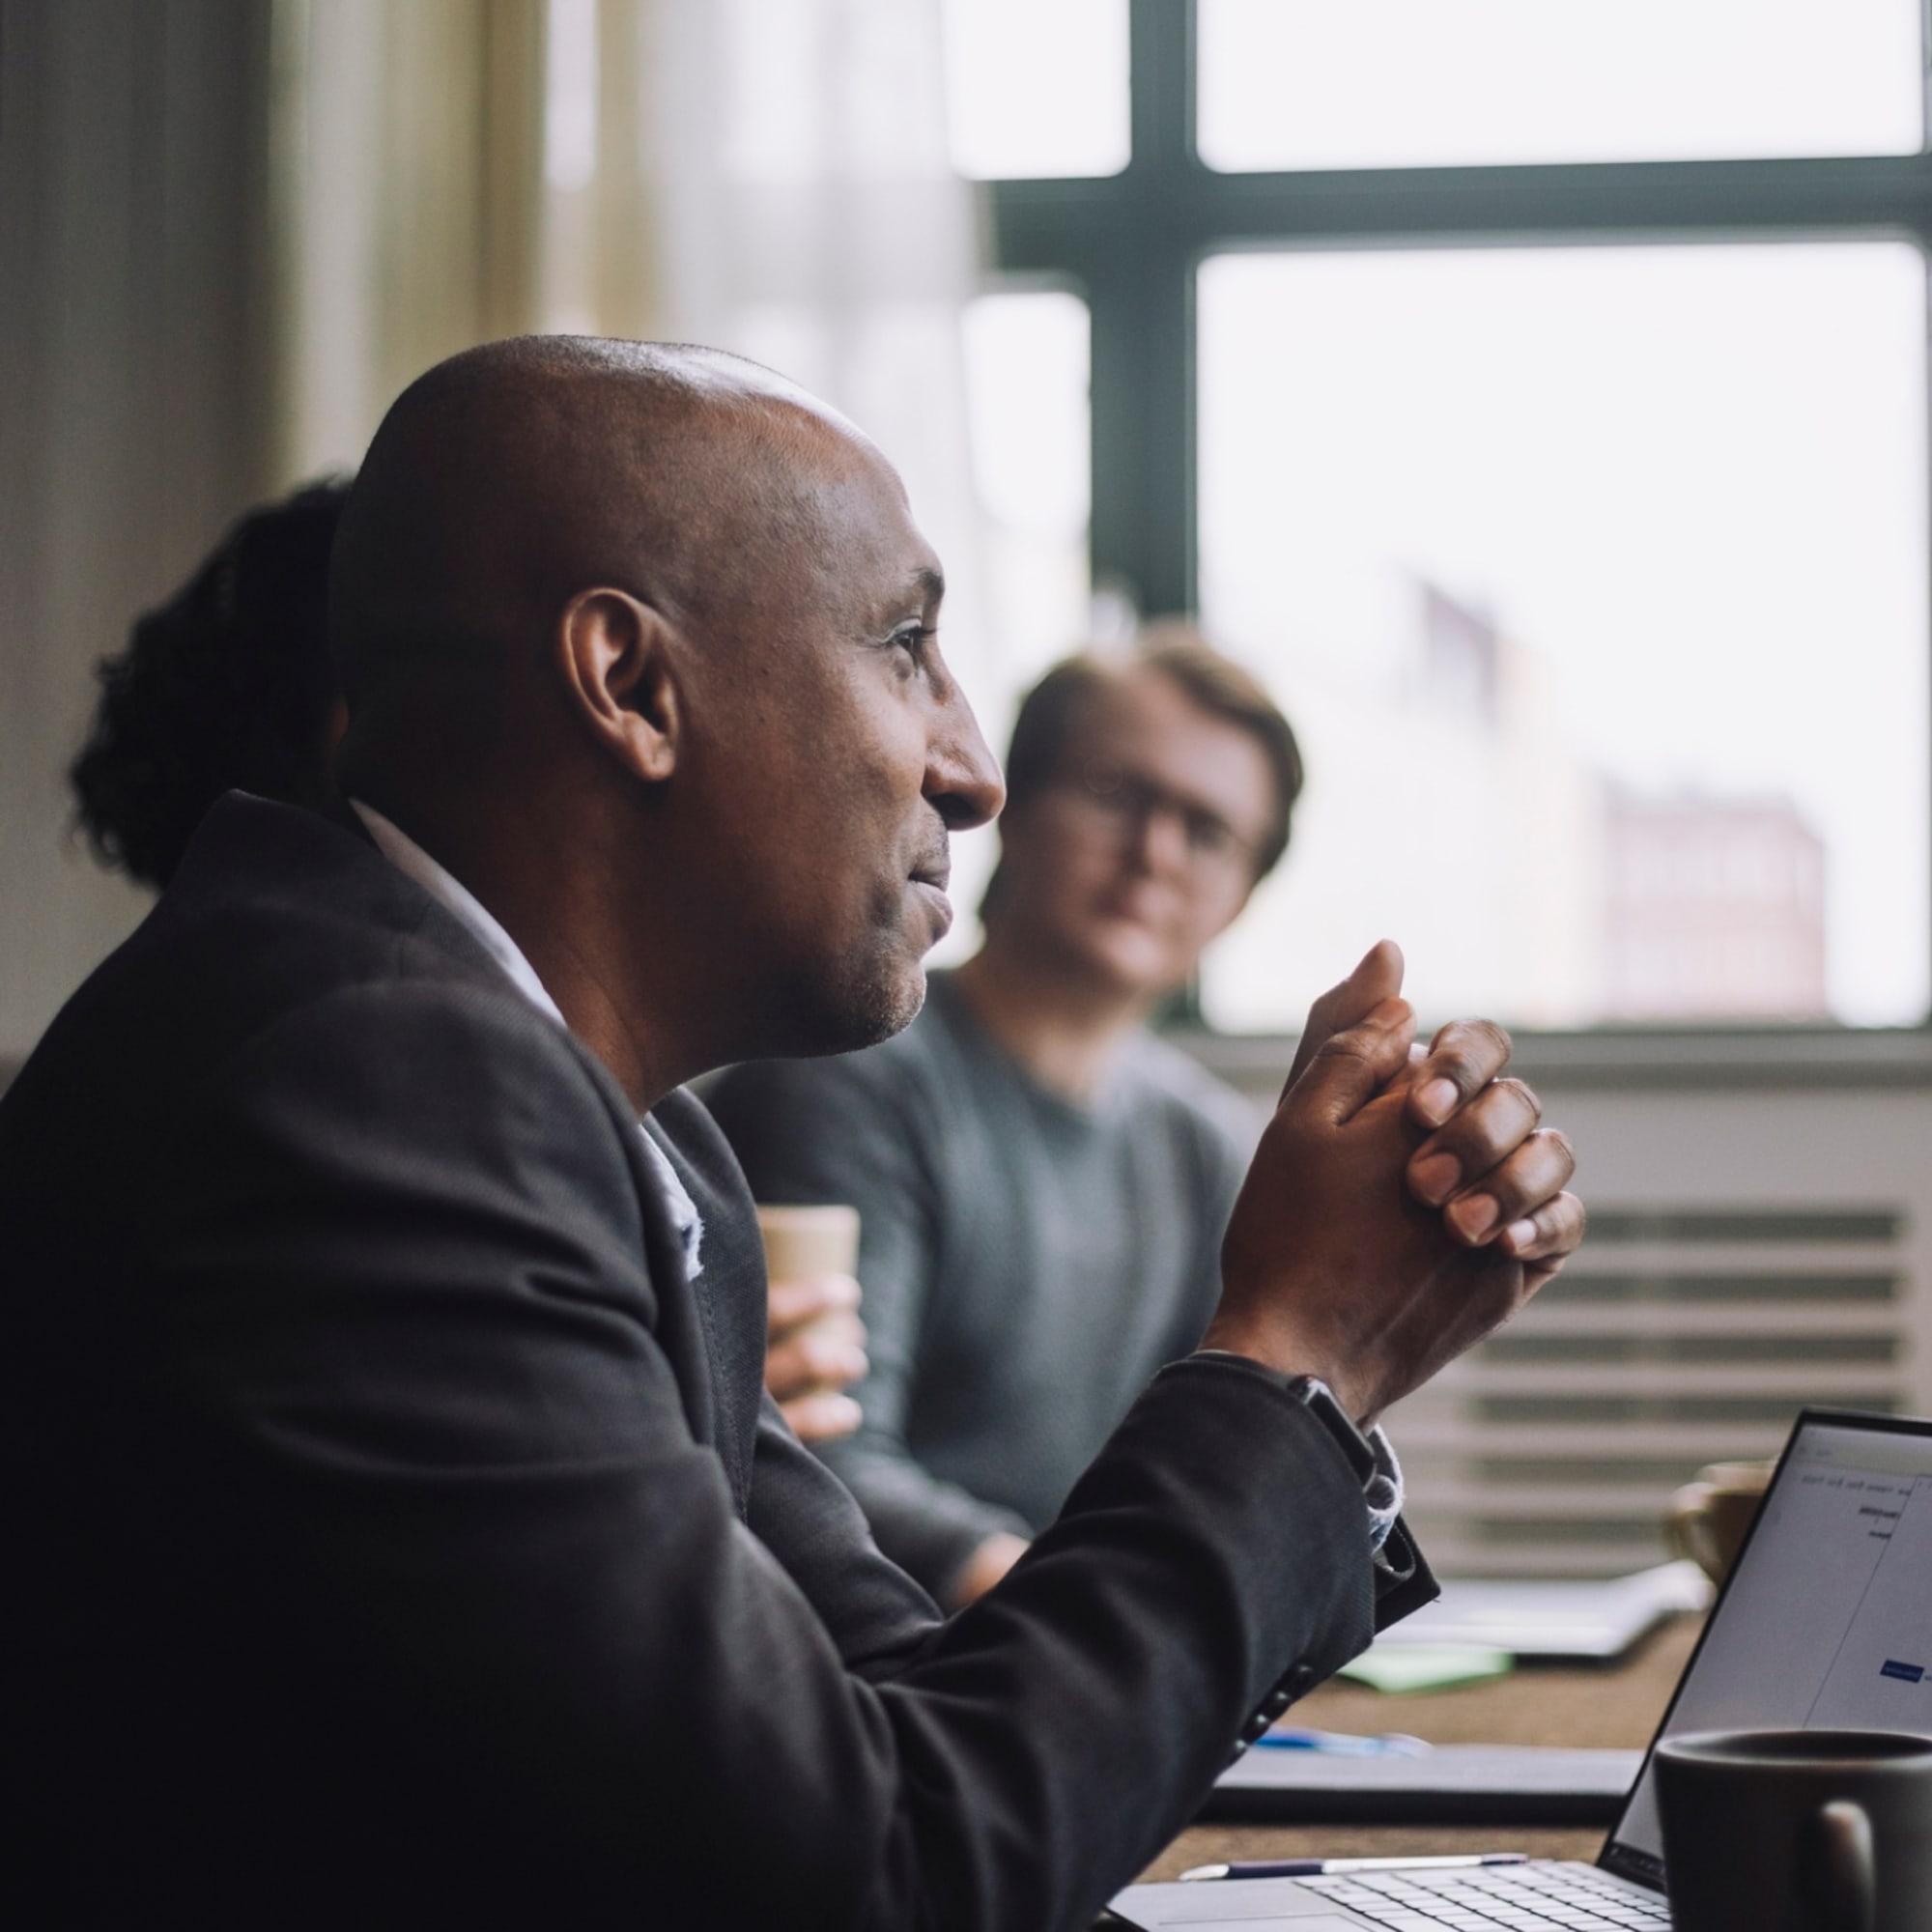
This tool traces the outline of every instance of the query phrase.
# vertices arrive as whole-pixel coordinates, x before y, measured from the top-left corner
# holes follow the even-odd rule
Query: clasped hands
[[[1202,1346],[1247,1355],[1284,1373],[1319,1376],[1363,1427],[1511,1316],[1558,1271],[1583,1236],[1583,1207],[1566,1188],[1576,1163],[1567,1140],[1540,1124],[1540,1104],[1525,1084],[1505,1074],[1509,1037],[1486,1020],[1446,1025],[1425,1049],[1417,1042],[1414,1013],[1400,997],[1403,956],[1384,941],[1315,1006],[1281,1101],[1263,1137],[1223,1242],[1223,1299]]]

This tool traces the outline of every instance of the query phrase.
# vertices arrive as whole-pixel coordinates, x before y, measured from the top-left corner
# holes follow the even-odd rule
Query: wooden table
[[[1362,1733],[1405,1731],[1437,1744],[1487,1743],[1641,1748],[1648,1744],[1695,1641],[1701,1619],[1683,1617],[1662,1629],[1620,1665],[1604,1668],[1521,1667],[1506,1678],[1446,1691],[1387,1695],[1339,1679],[1317,1690],[1294,1708],[1293,1721],[1315,1728]],[[1316,1856],[1390,1856],[1510,1849],[1544,1858],[1595,1860],[1605,1835],[1601,1831],[1555,1827],[1376,1827],[1222,1825],[1192,1828],[1182,1833],[1143,1877],[1169,1881],[1190,1866],[1241,1860]]]

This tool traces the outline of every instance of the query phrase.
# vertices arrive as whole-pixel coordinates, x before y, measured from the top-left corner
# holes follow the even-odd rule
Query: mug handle
[[[1716,1548],[1711,1539],[1707,1511],[1711,1492],[1711,1484],[1694,1481],[1678,1489],[1673,1494],[1664,1525],[1667,1542],[1677,1556],[1690,1558],[1714,1578],[1718,1568]]]
[[[1829,1932],[1872,1932],[1875,1911],[1875,1870],[1872,1828],[1867,1812],[1854,1801],[1840,1800],[1826,1804],[1817,1814],[1824,1845],[1829,1892]]]

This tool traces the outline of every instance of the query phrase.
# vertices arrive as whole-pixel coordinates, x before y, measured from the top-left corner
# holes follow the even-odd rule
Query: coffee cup
[[[759,1205],[755,1209],[765,1251],[768,1276],[772,1281],[799,1280],[827,1275],[854,1275],[857,1270],[861,1221],[857,1208],[847,1205]]]
[[[1675,1554],[1695,1561],[1713,1582],[1721,1585],[1730,1571],[1759,1507],[1775,1466],[1768,1462],[1716,1463],[1700,1470],[1695,1480],[1674,1492],[1665,1520],[1665,1536]]]
[[[1657,1746],[1655,1771],[1674,1932],[1925,1932],[1932,1924],[1932,1737],[1847,1730],[1684,1733]]]

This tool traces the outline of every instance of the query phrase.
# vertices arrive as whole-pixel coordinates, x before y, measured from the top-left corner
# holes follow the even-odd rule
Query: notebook
[[[1451,1744],[1417,1756],[1338,1756],[1321,1752],[1250,1749],[1223,1775],[1197,1815],[1203,1822],[1607,1826],[1619,1816],[1644,1759],[1642,1750]]]
[[[1584,1580],[1525,1579],[1488,1581],[1456,1579],[1444,1584],[1442,1596],[1377,1637],[1377,1652],[1437,1644],[1486,1646],[1511,1653],[1515,1658],[1565,1662],[1614,1662],[1641,1638],[1676,1613],[1707,1609],[1712,1598],[1711,1585],[1694,1564],[1680,1560],[1621,1577]]]
[[[1796,1424],[1747,1540],[1653,1741],[1683,1732],[1746,1727],[1881,1729],[1932,1737],[1932,1633],[1922,1607],[1932,1597],[1932,1422],[1808,1409]],[[1664,1862],[1649,1753],[1596,1865],[1534,1860],[1519,1865],[1348,1873],[1290,1879],[1231,1880],[1132,1887],[1114,1899],[1108,1923],[1144,1929],[1239,1927],[1241,1932],[1434,1932],[1438,1927],[1466,1932],[1668,1932]]]

